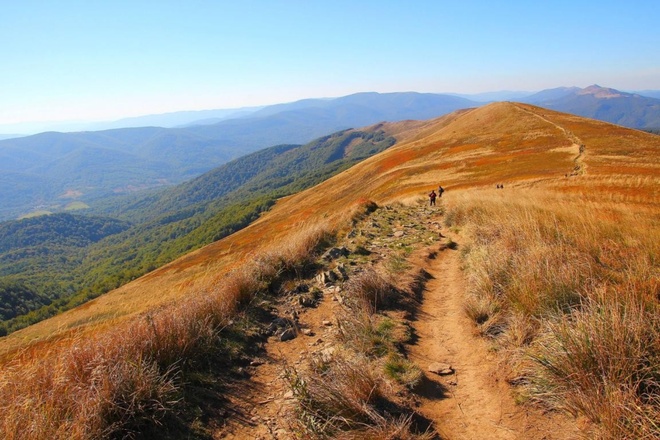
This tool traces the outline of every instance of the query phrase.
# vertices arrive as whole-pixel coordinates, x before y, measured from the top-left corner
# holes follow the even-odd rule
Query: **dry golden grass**
[[[464,248],[465,263],[470,283],[465,312],[478,324],[481,332],[494,338],[508,358],[511,379],[529,383],[525,391],[530,398],[551,406],[587,416],[600,427],[602,438],[656,438],[660,433],[660,304],[660,229],[655,215],[631,211],[629,207],[606,203],[567,203],[566,199],[535,190],[512,198],[496,194],[477,194],[454,200],[447,216],[450,224],[463,229],[472,241]]]
[[[344,286],[346,307],[338,318],[340,344],[334,345],[332,351],[313,359],[308,371],[287,367],[285,374],[298,404],[297,418],[292,422],[299,436],[306,438],[325,439],[398,439],[423,440],[436,438],[431,430],[420,432],[418,427],[413,427],[413,412],[403,407],[399,409],[400,417],[393,417],[389,412],[395,398],[395,388],[404,386],[411,390],[421,381],[423,374],[419,367],[403,357],[400,347],[410,339],[409,328],[399,319],[394,319],[378,312],[387,307],[393,307],[402,294],[413,297],[417,279],[412,273],[398,273],[399,288],[389,281],[390,275],[384,270],[368,269],[354,276]]]
[[[417,199],[439,184],[448,190],[442,200],[453,208],[447,213],[452,222],[474,232],[475,242],[468,255],[474,298],[467,306],[486,335],[499,335],[513,355],[533,349],[534,357],[562,364],[568,345],[560,336],[595,328],[639,310],[640,304],[657,314],[658,270],[658,217],[660,177],[660,137],[521,104],[501,103],[455,113],[433,121],[393,124],[390,128],[403,142],[308,191],[285,198],[248,228],[184,257],[83,306],[0,339],[0,403],[2,410],[0,429],[5,438],[90,438],[118,429],[134,429],[142,423],[156,423],[173,399],[177,372],[167,367],[178,359],[204,352],[231,315],[250,302],[253,292],[287,271],[304,271],[309,261],[306,256],[329,232],[343,227],[367,208],[366,199],[380,204]],[[596,417],[593,411],[559,390],[550,391],[565,408],[587,413],[614,433],[619,425],[634,437],[658,428],[648,424],[658,407],[655,394],[639,393],[639,384],[618,378],[593,388],[615,400],[599,401],[604,415],[610,407],[612,416]],[[605,291],[607,298],[621,298],[614,314],[596,314],[606,302],[595,293]],[[655,320],[640,323],[639,341],[654,333]],[[512,368],[527,368],[526,362],[511,360]],[[616,400],[615,396],[630,396],[631,390],[638,400]],[[297,233],[320,223],[320,230]],[[539,390],[537,398],[552,401]],[[644,390],[654,390],[644,378]],[[620,421],[627,414],[631,427]],[[494,190],[499,183],[505,184],[505,190]],[[579,164],[579,175],[569,176]],[[631,294],[638,302],[626,303]]]
[[[247,264],[217,280],[210,290],[203,291],[178,303],[155,310],[138,318],[92,334],[88,332],[61,341],[49,351],[41,351],[37,357],[34,351],[16,357],[5,365],[0,375],[0,434],[7,439],[86,439],[124,436],[155,424],[173,407],[177,398],[177,374],[188,365],[216,351],[222,338],[222,330],[256,295],[285,274],[297,271],[312,259],[312,255],[329,233],[322,224],[309,228],[300,228],[287,244],[266,252],[252,264]]]

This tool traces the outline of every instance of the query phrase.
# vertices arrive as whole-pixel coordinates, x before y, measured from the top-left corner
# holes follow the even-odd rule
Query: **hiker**
[[[441,186],[439,186],[438,197],[442,197],[443,192],[445,191],[443,187]]]
[[[437,196],[434,190],[433,189],[429,195],[430,201],[430,206],[435,206],[436,196]]]

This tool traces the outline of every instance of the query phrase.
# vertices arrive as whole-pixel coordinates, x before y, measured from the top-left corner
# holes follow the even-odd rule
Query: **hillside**
[[[2,359],[47,378],[54,373],[38,370],[41,357],[51,356],[48,366],[67,365],[75,352],[76,368],[114,377],[132,377],[136,357],[121,358],[121,353],[140,353],[139,371],[158,384],[158,392],[115,395],[111,423],[124,418],[126,401],[145,406],[122,425],[101,425],[120,433],[156,429],[174,396],[181,397],[180,405],[203,414],[186,422],[197,427],[196,438],[238,438],[260,427],[285,438],[320,425],[351,435],[366,429],[405,432],[406,438],[424,438],[424,425],[446,438],[459,437],[461,428],[490,435],[494,422],[472,425],[492,413],[460,414],[492,405],[469,393],[468,378],[488,377],[498,390],[492,403],[501,411],[496,438],[567,438],[571,431],[535,421],[550,420],[535,405],[581,417],[561,422],[607,438],[652,438],[657,435],[659,385],[657,275],[657,224],[660,136],[523,104],[500,103],[458,112],[411,127],[400,126],[399,143],[312,188],[278,200],[272,209],[246,228],[183,257],[81,307],[7,336],[0,341]],[[467,372],[461,353],[456,353],[457,376],[444,379],[427,372],[407,389],[378,374],[385,367],[394,377],[415,370],[405,359],[406,351],[429,346],[434,360],[445,361],[440,339],[424,336],[422,322],[429,315],[417,314],[414,294],[406,314],[375,289],[359,309],[360,295],[337,281],[345,315],[309,315],[297,305],[307,301],[292,295],[322,270],[341,271],[335,263],[312,252],[334,238],[350,248],[351,261],[362,259],[363,273],[387,264],[386,280],[406,284],[408,263],[435,275],[421,291],[421,307],[437,300],[443,308],[442,289],[431,282],[451,273],[451,291],[462,298],[469,327],[457,327],[452,334],[478,332],[493,349],[464,347],[478,355],[469,362],[484,369]],[[342,345],[323,348],[337,354],[314,364],[314,343],[298,340],[294,357],[277,360],[266,353],[288,352],[287,343],[260,334],[274,318],[292,319],[293,313],[314,332],[320,319],[340,328],[320,338],[323,345],[334,333]],[[48,400],[54,393],[43,388],[30,401],[6,399],[4,429],[21,430],[26,406],[41,403],[65,422],[78,403],[72,387],[66,404]],[[195,366],[216,375],[203,359],[211,354],[211,340],[217,340],[227,376],[196,378],[195,390],[210,390],[206,401],[176,382],[171,367],[192,379]],[[329,392],[340,392],[346,377],[355,378],[350,395],[338,395],[346,411],[343,425],[323,410]],[[25,394],[20,373],[4,373],[4,396]],[[439,183],[447,190],[437,210],[416,208]],[[288,401],[294,414],[308,415],[297,422],[272,416],[273,406]],[[274,388],[271,379],[289,376],[292,394],[268,394]],[[393,243],[389,252],[381,248],[391,239],[408,235],[417,239]],[[92,352],[117,360],[94,364]],[[394,336],[395,330],[409,328],[414,337]],[[257,351],[236,352],[238,340]],[[348,337],[363,331],[370,338],[356,341]],[[367,281],[352,268],[347,278]],[[467,400],[451,406],[450,394]],[[518,411],[509,392],[526,406]],[[425,324],[444,330],[445,320]],[[399,393],[396,399],[385,392],[388,387]],[[302,419],[321,424],[301,426]],[[432,227],[433,237],[420,235]],[[508,400],[497,407],[497,396]],[[350,332],[340,322],[353,324]]]
[[[284,145],[262,150],[235,160],[186,183],[142,198],[133,198],[118,212],[115,204],[99,213],[107,217],[90,217],[59,214],[32,219],[0,223],[0,278],[22,292],[30,292],[23,304],[18,297],[10,302],[19,313],[8,313],[0,322],[0,332],[13,331],[65,310],[117,287],[186,253],[232,233],[254,220],[279,198],[307,188],[368,157],[393,145],[397,140],[387,132],[398,132],[395,127],[382,124],[361,131],[349,130],[323,137],[306,145]],[[63,229],[57,224],[58,220],[76,224]],[[90,231],[98,231],[96,240],[89,240],[86,233]],[[110,228],[98,223],[121,224],[122,228]],[[128,219],[130,224],[117,221],[113,217]],[[2,231],[9,231],[3,241]]]
[[[62,211],[75,200],[95,207],[100,199],[172,185],[194,178],[226,162],[249,153],[278,144],[302,144],[333,132],[382,122],[435,117],[462,108],[478,105],[466,99],[441,95],[426,95],[413,93],[385,94],[357,94],[332,100],[312,100],[269,107],[242,117],[237,116],[211,124],[195,125],[179,128],[143,127],[68,133],[49,132],[13,139],[0,140],[0,220],[13,218],[36,211]]]

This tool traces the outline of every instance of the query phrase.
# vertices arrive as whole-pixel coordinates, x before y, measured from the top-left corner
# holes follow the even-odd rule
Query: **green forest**
[[[295,193],[315,185],[360,161],[393,145],[396,140],[381,131],[364,131],[346,130],[317,140],[305,145],[279,145],[239,158],[186,183],[140,197],[118,197],[97,206],[94,217],[75,214],[56,214],[0,224],[0,335],[4,335],[76,306],[122,285],[187,253],[244,228],[272,206],[278,198]]]

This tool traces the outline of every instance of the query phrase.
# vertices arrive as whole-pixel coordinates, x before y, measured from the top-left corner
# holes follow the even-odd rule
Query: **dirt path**
[[[458,251],[447,249],[437,254],[436,258],[425,260],[422,264],[433,278],[427,284],[419,317],[414,326],[419,338],[417,344],[411,347],[410,358],[425,370],[432,363],[443,363],[451,365],[455,373],[443,376],[428,372],[420,393],[421,405],[418,409],[422,414],[436,423],[436,427],[444,439],[468,440],[477,439],[537,439],[542,440],[580,438],[574,423],[557,416],[543,415],[515,404],[510,387],[499,374],[496,356],[489,348],[487,341],[475,335],[473,325],[462,310],[465,285],[460,267]]]
[[[574,167],[570,174],[571,176],[582,175],[586,173],[586,164],[584,160],[586,149],[583,141],[571,131],[541,115],[533,112],[519,105],[514,104],[518,109],[528,114],[536,117],[560,130],[572,143],[571,148],[575,150]]]
[[[424,268],[431,276],[426,285],[421,306],[413,323],[417,340],[409,349],[408,356],[424,370],[432,363],[449,363],[455,372],[444,377],[427,371],[424,382],[416,390],[420,406],[416,408],[439,432],[443,440],[508,439],[563,440],[580,438],[575,421],[551,414],[543,414],[528,407],[515,405],[509,385],[498,370],[498,355],[490,349],[488,341],[475,335],[473,324],[463,312],[465,289],[464,275],[460,268],[459,250],[446,249],[435,253],[434,258],[423,258],[439,247],[436,234],[435,244],[420,250],[412,264]],[[331,287],[325,290],[316,307],[300,309],[297,317],[299,333],[295,339],[283,342],[272,336],[264,345],[263,357],[254,360],[250,367],[250,379],[233,393],[227,395],[230,417],[214,431],[213,438],[279,440],[294,438],[289,424],[295,411],[295,401],[284,377],[284,367],[305,368],[311,356],[332,348],[336,338],[336,316],[341,306]],[[406,234],[413,234],[416,224],[423,225],[422,230],[440,231],[440,217],[425,209],[412,208]],[[373,236],[374,253],[386,252],[382,236]],[[279,306],[281,316],[290,316],[290,298]],[[460,237],[451,238],[460,244]]]

